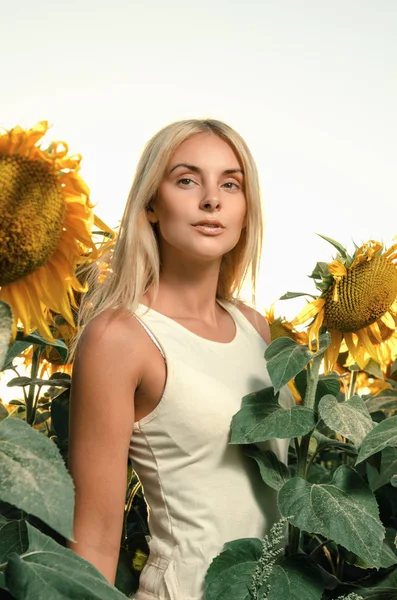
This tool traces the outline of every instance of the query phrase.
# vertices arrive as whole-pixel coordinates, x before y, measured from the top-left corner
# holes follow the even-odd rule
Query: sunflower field
[[[230,444],[237,444],[255,462],[265,484],[277,491],[280,519],[263,540],[252,538],[230,541],[209,567],[205,582],[205,600],[388,600],[397,599],[397,319],[397,244],[387,247],[373,239],[349,253],[339,242],[325,238],[334,248],[335,257],[328,262],[316,262],[312,276],[318,295],[287,292],[282,300],[303,296],[308,303],[292,322],[275,315],[274,304],[266,314],[273,338],[264,355],[272,386],[242,398],[241,410],[232,419]],[[69,405],[72,366],[68,353],[77,331],[76,318],[82,293],[88,292],[87,269],[98,266],[98,286],[106,273],[106,256],[117,234],[94,214],[89,189],[80,174],[81,155],[70,155],[65,142],[53,142],[45,150],[39,145],[49,126],[45,121],[28,130],[17,127],[0,135],[0,383],[14,393],[0,404],[0,598],[44,600],[78,598],[93,600],[133,597],[147,556],[147,511],[139,481],[130,467],[126,489],[125,514],[116,585],[112,585],[92,566],[66,547],[66,540],[73,540],[74,489],[67,469]],[[265,444],[271,438],[290,439],[288,467]],[[279,391],[288,385],[296,402],[286,409],[278,403]]]

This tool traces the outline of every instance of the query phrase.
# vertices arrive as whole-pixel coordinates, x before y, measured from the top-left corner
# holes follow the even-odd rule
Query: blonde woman
[[[240,409],[242,396],[270,385],[263,354],[270,341],[268,324],[263,316],[237,299],[245,276],[250,273],[254,291],[262,238],[261,204],[256,167],[246,143],[232,128],[217,120],[186,120],[166,126],[149,141],[139,162],[113,254],[109,276],[91,295],[80,316],[86,324],[78,344],[74,367],[71,404],[70,467],[76,490],[74,551],[95,565],[113,584],[120,546],[129,455],[142,483],[149,510],[150,554],[142,574],[136,600],[203,600],[205,571],[226,542],[240,537],[262,537],[276,517],[275,495],[262,481],[253,460],[245,457],[240,447],[228,444],[232,416]],[[276,440],[272,447],[282,459],[286,458],[286,441]]]

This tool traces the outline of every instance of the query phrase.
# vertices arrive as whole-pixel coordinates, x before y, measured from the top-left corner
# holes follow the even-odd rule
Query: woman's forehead
[[[171,157],[169,164],[170,168],[179,163],[193,165],[203,168],[213,166],[222,165],[226,168],[241,167],[240,163],[236,154],[232,147],[224,140],[212,132],[196,134],[187,139],[178,146]]]

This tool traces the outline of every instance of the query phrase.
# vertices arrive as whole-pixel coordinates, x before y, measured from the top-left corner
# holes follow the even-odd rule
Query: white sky
[[[113,227],[120,219],[139,154],[149,137],[170,121],[191,117],[212,117],[227,121],[245,137],[255,156],[261,177],[266,221],[266,232],[262,276],[258,291],[258,310],[288,291],[314,291],[313,283],[307,277],[318,260],[331,261],[335,251],[314,232],[335,238],[352,249],[352,239],[358,243],[371,238],[389,242],[397,232],[397,4],[396,0],[250,0],[151,1],[117,0],[70,0],[61,4],[47,0],[24,0],[0,5],[2,56],[0,92],[0,126],[9,127],[19,124],[28,127],[45,118],[54,125],[50,137],[67,141],[71,151],[83,153],[83,175],[91,188],[93,200],[98,203],[96,212]],[[279,302],[275,311],[291,316],[297,312],[293,303]]]

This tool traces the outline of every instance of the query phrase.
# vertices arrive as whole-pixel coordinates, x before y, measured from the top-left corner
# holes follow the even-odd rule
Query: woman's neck
[[[211,320],[214,316],[217,309],[216,296],[219,274],[219,268],[194,270],[194,269],[180,271],[180,269],[164,270],[160,275],[158,294],[154,298],[154,289],[150,288],[142,300],[143,303],[152,306],[152,308],[170,316],[174,316],[207,320]]]

